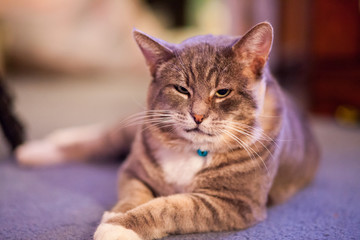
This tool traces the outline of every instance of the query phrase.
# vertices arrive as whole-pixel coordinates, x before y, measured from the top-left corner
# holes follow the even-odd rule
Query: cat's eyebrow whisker
[[[185,76],[189,79],[189,76],[186,70],[186,67],[183,60],[180,56],[178,52],[179,51],[174,51],[174,52],[176,59],[178,59],[182,68],[182,71]]]
[[[231,63],[230,63],[224,67],[220,72],[219,74],[219,78],[222,77],[222,76],[228,68],[230,65],[231,67]]]

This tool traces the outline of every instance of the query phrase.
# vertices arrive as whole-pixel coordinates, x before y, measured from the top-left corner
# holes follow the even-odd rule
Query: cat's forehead
[[[216,57],[220,57],[227,54],[225,53],[231,48],[232,44],[239,38],[226,36],[202,35],[199,35],[201,36],[196,36],[185,40],[176,46],[179,54],[185,57],[194,58],[203,58],[203,60],[211,59]]]
[[[241,37],[239,37],[220,35],[214,36],[216,35],[207,34],[209,35],[201,35],[189,38],[180,43],[178,46],[183,49],[187,48],[196,47],[209,46],[216,48],[223,48],[231,46],[233,43],[237,41]]]
[[[179,71],[178,74],[183,74],[187,79],[188,84],[192,85],[196,84],[212,86],[212,87],[216,86],[221,82],[229,80],[229,78],[222,77],[228,74],[233,61],[232,61],[230,56],[233,51],[230,51],[232,44],[240,38],[225,36],[202,35],[188,39],[177,45],[176,53],[176,59],[178,66],[183,71]]]

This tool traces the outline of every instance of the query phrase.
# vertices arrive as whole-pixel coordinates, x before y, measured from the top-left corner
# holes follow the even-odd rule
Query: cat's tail
[[[115,127],[110,128],[99,125],[92,125],[89,126],[70,128],[58,130],[52,133],[43,139],[31,141],[19,146],[15,151],[15,155],[18,162],[23,165],[34,166],[38,166],[51,165],[68,162],[81,162],[93,160],[102,160],[124,157],[130,150],[131,145],[135,136],[136,127],[119,128]]]

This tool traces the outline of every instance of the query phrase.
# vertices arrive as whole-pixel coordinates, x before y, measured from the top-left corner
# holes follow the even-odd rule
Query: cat
[[[312,181],[316,172],[319,160],[319,149],[304,114],[299,111],[269,72],[267,64],[273,40],[273,28],[267,21],[258,24],[241,37],[204,35],[188,39],[179,44],[171,44],[134,29],[133,36],[144,56],[152,77],[147,96],[147,110],[121,123],[122,135],[118,126],[110,129],[91,127],[59,132],[44,140],[23,145],[16,151],[19,162],[26,164],[42,164],[114,154],[119,151],[126,151],[132,140],[131,150],[119,171],[119,200],[111,210],[105,213],[94,235],[94,240],[113,239],[158,239],[168,235],[245,229],[265,219],[268,205],[282,203]],[[141,123],[135,132],[128,127]]]

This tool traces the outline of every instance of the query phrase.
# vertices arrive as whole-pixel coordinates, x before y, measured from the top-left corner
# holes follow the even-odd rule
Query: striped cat
[[[134,37],[148,64],[152,78],[147,97],[148,110],[129,119],[122,126],[141,124],[134,138],[130,153],[121,167],[119,177],[119,200],[112,210],[104,213],[102,220],[94,235],[94,239],[157,239],[173,234],[234,230],[247,228],[265,219],[267,205],[280,203],[286,200],[312,180],[318,166],[318,149],[305,118],[292,103],[269,72],[267,62],[273,39],[273,30],[269,23],[264,22],[257,25],[242,37],[214,36],[210,35],[193,37],[179,44],[171,44],[134,30]],[[61,132],[41,142],[26,144],[18,149],[17,154],[19,161],[26,164],[43,164],[47,161],[60,162],[69,159],[83,159],[92,156],[114,153],[127,145],[132,137],[131,131],[125,127],[126,134],[116,135],[118,131],[95,128]]]

